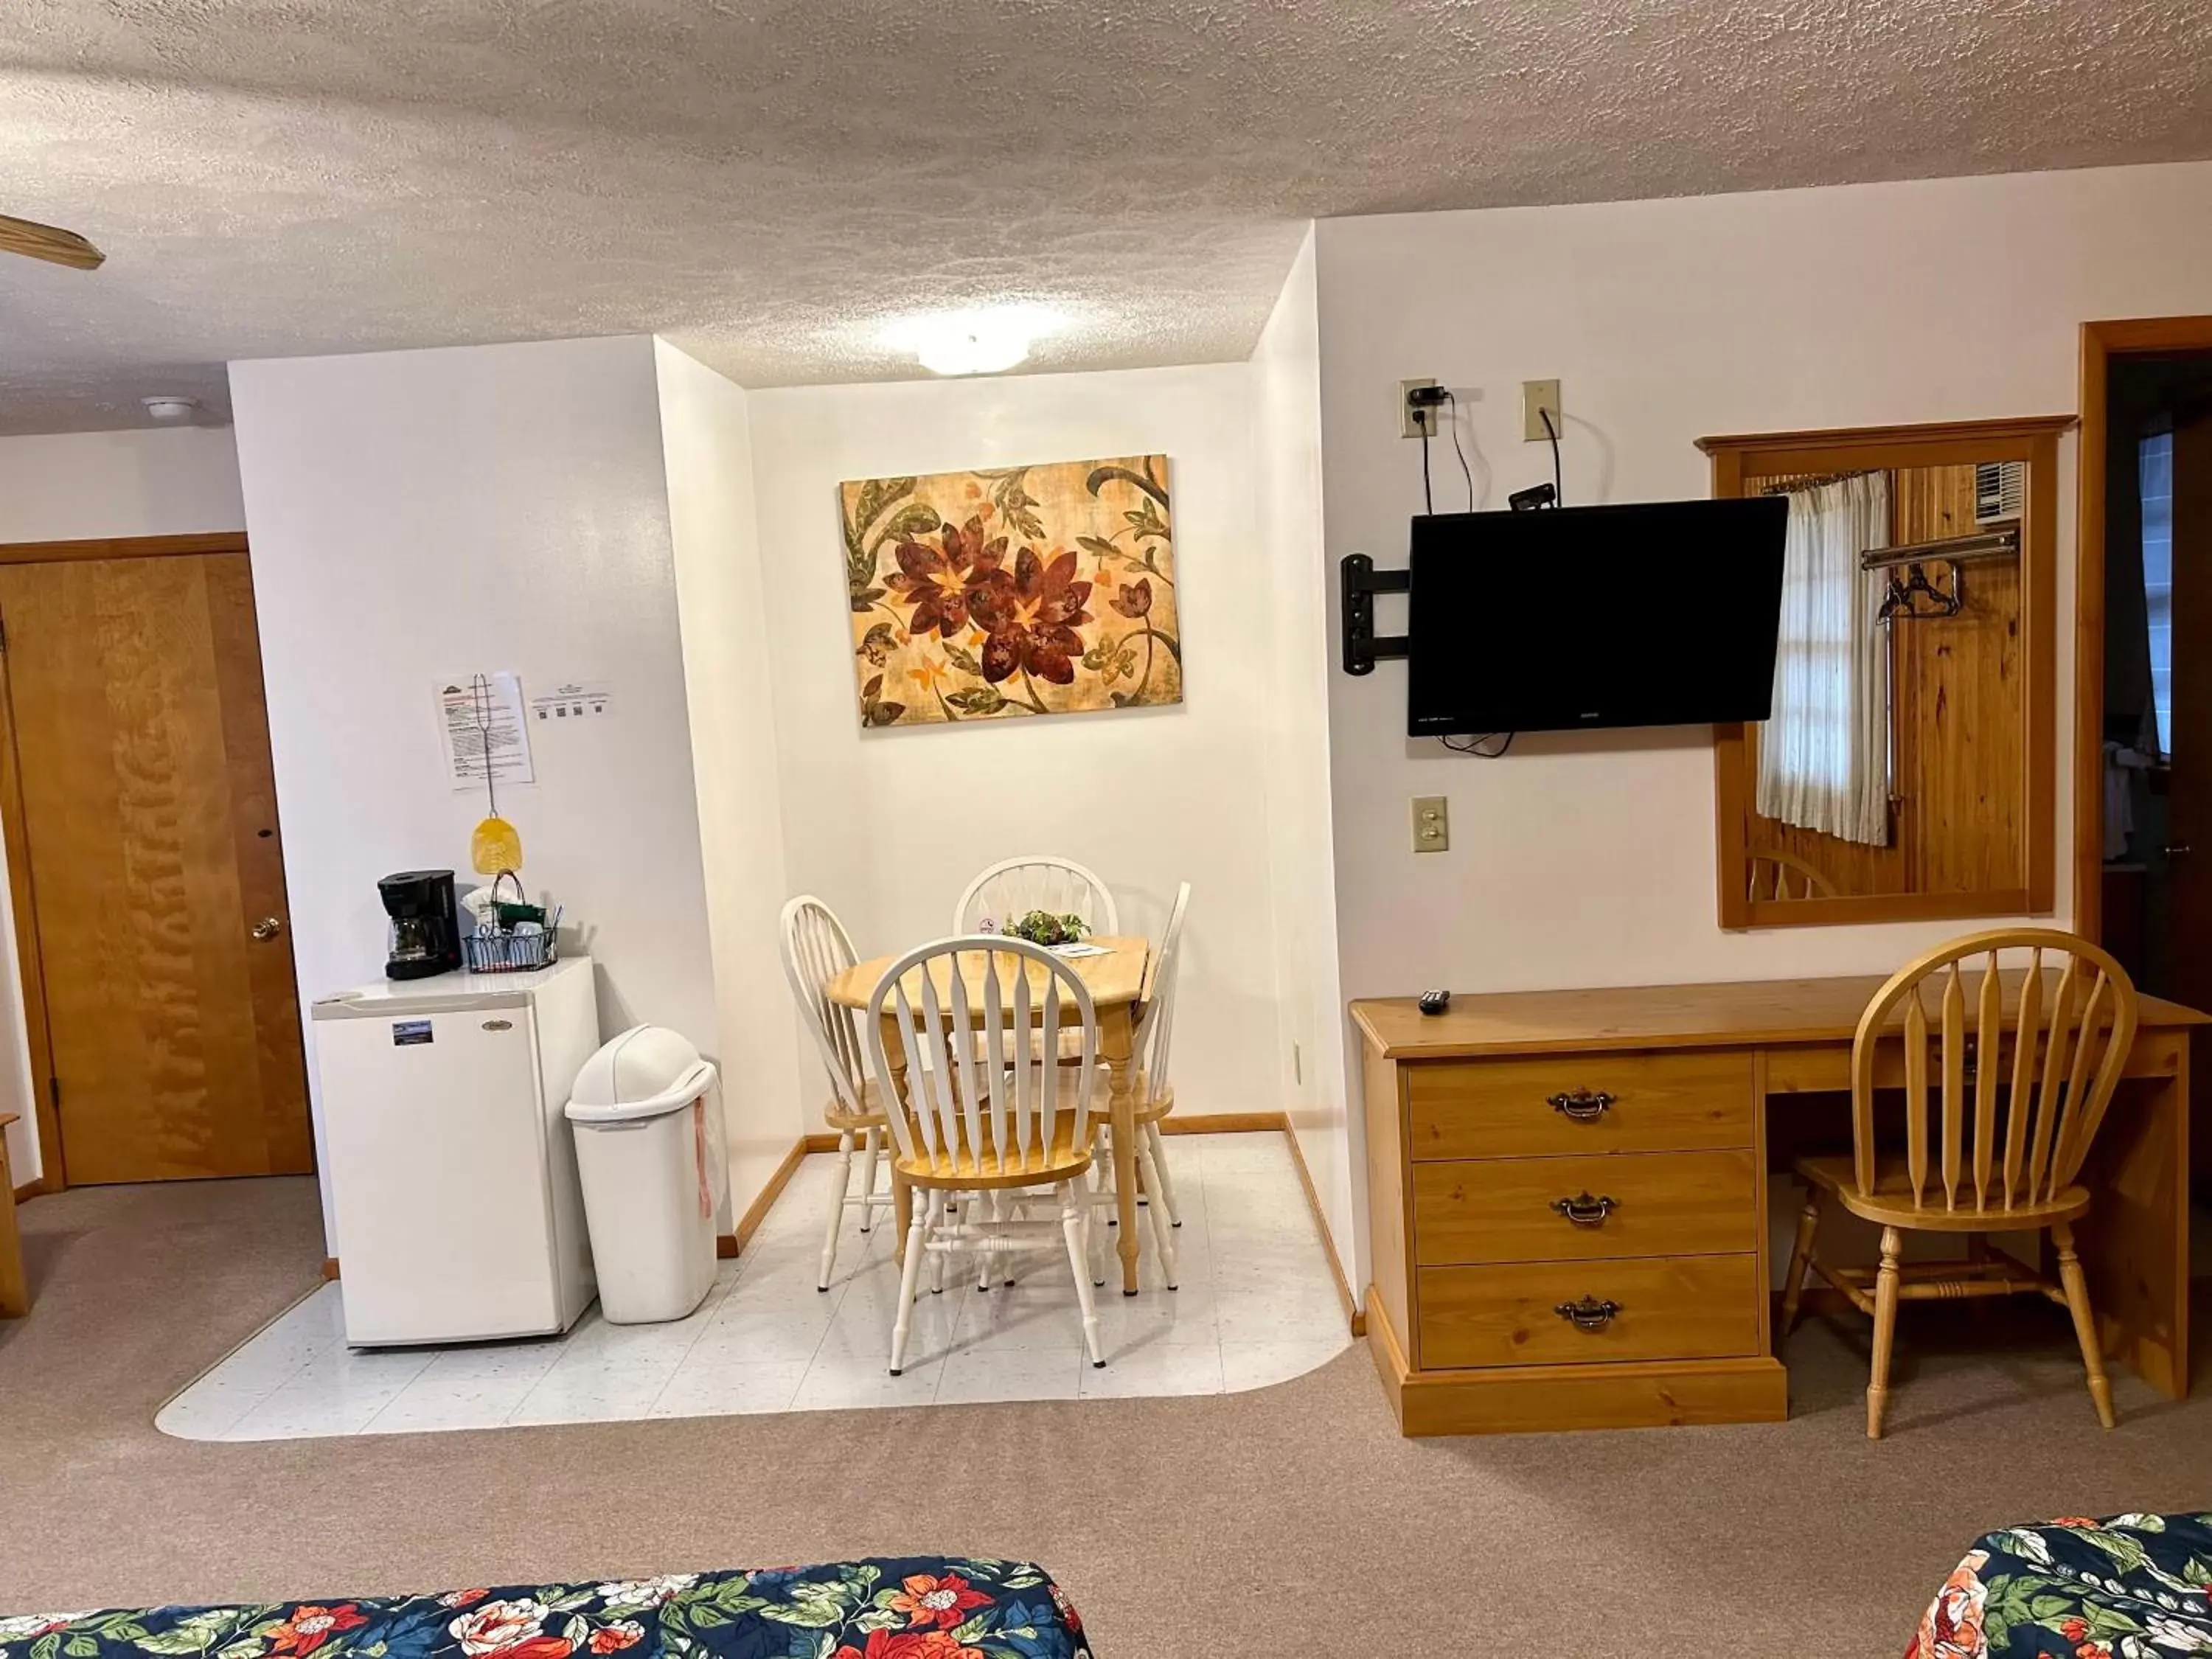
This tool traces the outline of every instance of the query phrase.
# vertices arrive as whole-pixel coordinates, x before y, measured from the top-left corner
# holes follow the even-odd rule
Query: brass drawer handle
[[[1550,1096],[1547,1102],[1553,1109],[1573,1121],[1585,1123],[1597,1120],[1615,1103],[1615,1097],[1606,1091],[1577,1088]]]
[[[1607,1327],[1621,1310],[1620,1304],[1609,1299],[1601,1301],[1586,1295],[1576,1302],[1556,1304],[1554,1310],[1559,1316],[1584,1331],[1599,1331]]]
[[[1585,1189],[1576,1197],[1555,1199],[1550,1205],[1552,1211],[1577,1227],[1601,1228],[1618,1202],[1609,1195],[1594,1196]]]

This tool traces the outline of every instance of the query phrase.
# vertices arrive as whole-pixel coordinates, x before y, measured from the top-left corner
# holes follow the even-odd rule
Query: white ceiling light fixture
[[[197,400],[181,396],[157,395],[142,398],[141,402],[149,418],[157,422],[173,424],[187,422],[195,417],[201,407]]]
[[[1046,307],[1029,305],[1001,305],[901,319],[885,331],[886,343],[915,354],[922,366],[941,375],[961,376],[1003,372],[1027,360],[1035,340],[1064,325],[1062,314]]]

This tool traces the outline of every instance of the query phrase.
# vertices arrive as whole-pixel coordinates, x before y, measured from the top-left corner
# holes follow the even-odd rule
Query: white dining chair
[[[1054,1223],[1029,1219],[1021,1200],[1049,1194],[1060,1204],[1058,1232],[1075,1282],[1087,1356],[1095,1367],[1104,1364],[1087,1261],[1091,1208],[1086,1198],[1091,1156],[1093,1093],[1098,1085],[1097,1014],[1088,990],[1070,967],[1043,949],[1018,939],[969,935],[940,940],[909,952],[888,968],[871,997],[866,1027],[872,1068],[881,1097],[896,1101],[902,1065],[908,1103],[890,1115],[897,1175],[915,1194],[891,1342],[890,1372],[902,1373],[923,1261],[930,1261],[933,1288],[941,1290],[947,1256],[977,1252],[985,1260],[1052,1242]],[[1056,1035],[1069,1018],[1079,1037],[1077,1064],[1062,1066]],[[896,1032],[896,1050],[885,1048],[885,1023]],[[946,1200],[969,1194],[953,1213]],[[991,1194],[988,1207],[971,1195]],[[964,1040],[979,1030],[982,1042]]]
[[[829,982],[859,960],[848,934],[832,909],[810,894],[793,898],[782,909],[780,926],[782,961],[793,997],[827,1071],[833,1092],[823,1112],[827,1123],[839,1139],[817,1287],[825,1292],[830,1287],[842,1224],[848,1209],[859,1209],[860,1232],[869,1232],[876,1209],[891,1207],[891,1197],[877,1190],[878,1170],[888,1124],[879,1090],[866,1077],[864,1050],[854,1024],[854,1012],[830,1001],[825,992]],[[854,1194],[852,1179],[856,1137],[864,1152],[864,1165],[860,1191]]]
[[[960,896],[952,917],[954,934],[1006,931],[1009,925],[1034,909],[1079,915],[1094,933],[1110,935],[1119,933],[1118,914],[1112,895],[1098,875],[1079,862],[1051,855],[1027,855],[996,862],[976,876]]]
[[[1135,1158],[1165,1284],[1169,1289],[1177,1289],[1178,1270],[1171,1229],[1180,1226],[1160,1124],[1172,1111],[1176,1099],[1169,1073],[1182,930],[1192,890],[1188,882],[1181,884],[1159,945],[1133,1036]],[[1098,1216],[1114,1214],[1116,1196],[1111,1161],[1104,1145],[1111,1127],[1103,1114],[1095,1121],[1093,1206]],[[1094,1283],[1103,1284],[1106,1274],[1105,1252],[1094,1244],[1091,1263]],[[1105,1228],[1097,1225],[1093,1237],[1103,1241]]]

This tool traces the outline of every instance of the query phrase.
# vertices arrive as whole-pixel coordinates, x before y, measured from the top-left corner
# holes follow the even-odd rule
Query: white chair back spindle
[[[781,913],[781,957],[792,992],[826,1069],[840,1109],[856,1115],[863,1113],[864,1051],[851,1010],[831,1002],[825,993],[830,981],[858,962],[851,939],[833,911],[819,899],[807,894],[790,900]]]
[[[1052,1146],[1087,1146],[1091,1099],[1097,1079],[1097,1021],[1090,992],[1073,969],[1043,949],[1018,939],[981,935],[945,939],[908,953],[888,969],[872,995],[866,1028],[872,1062],[884,1098],[896,1099],[891,1055],[884,1041],[886,1020],[895,1031],[906,1079],[908,1109],[890,1111],[890,1127],[902,1158],[945,1167],[972,1158],[982,1176],[1010,1176],[1041,1164]],[[1081,1033],[1072,1092],[1061,1085],[1058,1033],[1070,1024]]]
[[[999,933],[1033,909],[1079,915],[1095,933],[1113,936],[1119,932],[1118,913],[1110,892],[1097,874],[1075,861],[1048,855],[1029,855],[1001,861],[984,870],[967,886],[956,906],[952,924],[956,935],[974,935],[988,920]]]
[[[1167,1088],[1182,930],[1191,894],[1190,883],[1181,883],[1161,940],[1145,1006],[1133,1036],[1133,1049],[1152,1098],[1157,1101]]]

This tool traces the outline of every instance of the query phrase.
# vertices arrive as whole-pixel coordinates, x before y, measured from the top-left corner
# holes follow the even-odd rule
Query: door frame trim
[[[2114,357],[2172,354],[2212,354],[2212,314],[2088,321],[2081,328],[2075,593],[2073,802],[2074,929],[2090,940],[2101,942],[2101,887],[2103,831],[2102,739],[2105,710],[2106,560],[2108,374]]]
[[[24,816],[11,684],[0,660],[0,848],[4,848],[33,1095],[31,1119],[41,1162],[38,1189],[41,1194],[65,1191],[61,1139],[53,1093],[52,1048]],[[161,536],[0,544],[0,565],[251,552],[245,531]]]
[[[161,536],[0,544],[0,565],[85,560],[106,560],[249,552],[247,535],[241,531]]]

